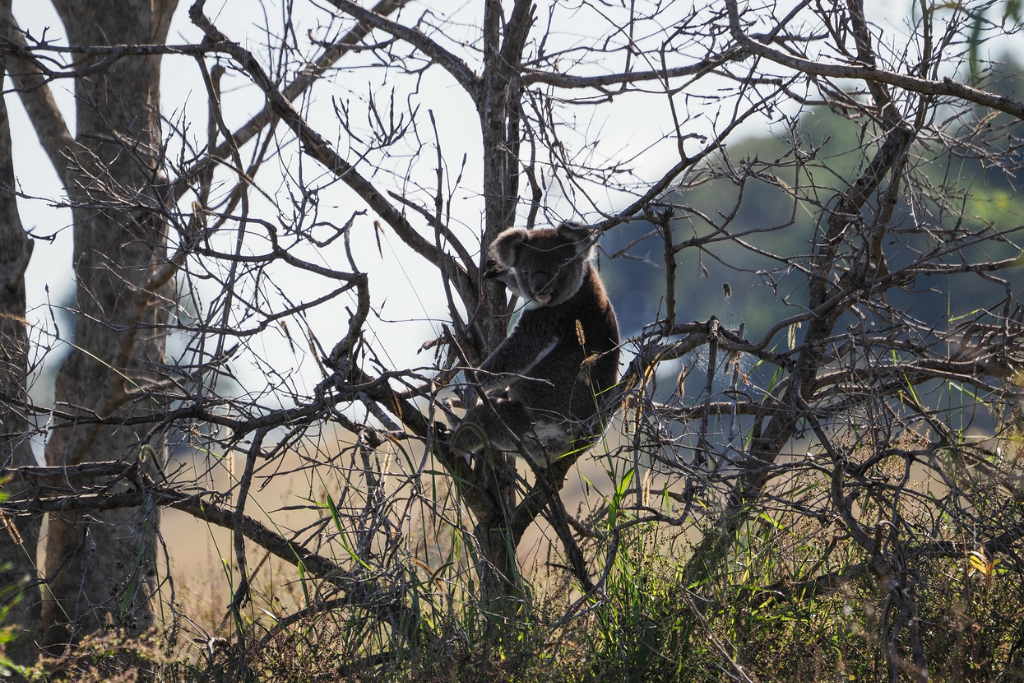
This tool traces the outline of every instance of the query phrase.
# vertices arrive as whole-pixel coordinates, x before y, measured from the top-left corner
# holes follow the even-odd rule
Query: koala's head
[[[563,224],[556,228],[538,229],[531,231],[520,228],[510,228],[501,233],[493,242],[490,249],[491,256],[505,272],[502,278],[526,303],[528,308],[560,305],[577,293],[586,274],[593,249],[590,230]]]

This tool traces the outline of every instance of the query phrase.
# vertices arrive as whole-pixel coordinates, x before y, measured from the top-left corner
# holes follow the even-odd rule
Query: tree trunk
[[[25,318],[26,304],[24,275],[32,250],[32,243],[23,229],[16,201],[11,137],[5,100],[0,96],[0,481],[7,468],[37,464],[29,438],[29,424],[20,407],[26,400],[26,378],[28,363],[28,342]],[[37,578],[36,551],[41,521],[39,517],[0,518],[0,607],[13,604],[4,623],[16,625],[16,640],[7,646],[6,653],[15,663],[28,664],[34,659],[38,650],[35,640],[40,622],[40,595],[37,586],[29,583]],[[24,485],[13,484],[3,487],[16,496]],[[9,12],[11,0],[4,0],[0,5],[0,11]],[[4,85],[4,65],[0,63],[0,86]]]
[[[148,281],[165,260],[165,221],[157,211],[161,137],[159,113],[160,56],[122,58],[97,73],[76,79],[78,145],[68,175],[68,194],[74,206],[74,262],[77,304],[74,348],[57,374],[55,394],[58,407],[83,418],[99,417],[118,421],[160,411],[165,403],[157,384],[163,378],[164,342],[160,324],[166,320],[165,294]],[[45,647],[73,641],[76,633],[110,625],[131,630],[146,628],[152,621],[151,601],[156,587],[156,556],[154,544],[159,521],[156,505],[92,513],[52,514],[46,545],[46,572],[52,578],[43,611]],[[74,46],[161,43],[165,39],[175,0],[62,0],[55,3]],[[57,425],[46,446],[48,465],[74,465],[88,461],[140,459],[151,473],[159,469],[162,459],[162,443],[141,447],[149,425],[100,427],[72,422]]]
[[[502,5],[498,0],[486,0],[484,15],[484,66],[476,103],[482,134],[484,153],[483,185],[485,206],[485,230],[483,235],[480,267],[483,271],[489,244],[515,221],[519,192],[520,107],[524,88],[520,76],[522,55],[533,17],[533,0],[516,0],[507,18],[503,16]],[[480,564],[481,597],[486,609],[491,612],[496,632],[501,631],[506,621],[519,611],[523,594],[516,553],[518,540],[513,535],[510,522],[516,501],[517,483],[503,474],[506,464],[488,462],[483,465],[490,470],[484,477],[489,498],[496,509],[478,521],[475,533],[484,561]],[[478,321],[484,346],[490,352],[506,337],[508,317],[505,288],[495,281],[486,281],[483,312]]]

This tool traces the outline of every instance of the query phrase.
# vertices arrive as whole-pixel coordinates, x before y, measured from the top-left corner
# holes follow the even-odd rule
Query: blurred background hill
[[[880,141],[863,136],[858,122],[816,106],[784,128],[731,145],[678,185],[673,201],[688,208],[686,217],[673,223],[674,242],[712,234],[717,228],[731,235],[746,234],[746,249],[732,239],[682,251],[676,257],[677,322],[704,321],[714,315],[733,330],[744,322],[747,339],[757,340],[779,320],[797,313],[806,305],[806,292],[797,283],[803,278],[790,278],[792,262],[810,253],[812,239],[837,188],[845,185],[859,174]],[[893,213],[893,223],[900,226],[911,210],[929,210],[937,231],[959,220],[980,235],[997,223],[1003,226],[1024,226],[1024,199],[1019,192],[1022,126],[1009,126],[1003,143],[1018,163],[1011,166],[985,167],[972,150],[945,149],[924,139],[913,150],[908,172],[924,176],[935,187],[952,173],[963,196],[946,196],[947,205],[909,207],[902,199]],[[636,335],[643,325],[665,315],[665,265],[663,240],[653,224],[641,221],[610,231],[601,242],[604,252],[617,258],[603,259],[602,275],[612,295],[624,334]],[[979,307],[1005,303],[1001,283],[986,278],[960,279],[955,292],[948,288],[948,275],[919,277],[900,290],[888,303],[940,328],[949,318],[969,315]],[[983,86],[1000,94],[1020,99],[1024,86],[1021,65],[1009,55]],[[897,227],[884,249],[891,266],[898,266],[918,257],[923,240]],[[970,122],[988,128],[1008,125],[1009,117],[1002,113],[985,122]],[[988,258],[1010,258],[1014,251],[1008,245],[1004,254],[992,253],[992,242],[986,244]],[[1024,271],[1012,267],[1003,274],[1019,283]],[[1007,240],[1024,244],[1024,233],[1009,232]],[[864,214],[870,221],[878,207],[871,205]],[[953,251],[948,260],[955,263],[962,255]],[[726,284],[733,296],[725,296]]]

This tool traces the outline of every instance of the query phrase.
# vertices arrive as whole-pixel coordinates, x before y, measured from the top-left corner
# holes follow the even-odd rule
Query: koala
[[[590,230],[563,224],[557,228],[531,230],[508,228],[496,238],[489,249],[492,260],[487,276],[499,279],[525,303],[521,316],[507,338],[476,370],[488,398],[469,410],[453,437],[455,451],[469,455],[488,445],[495,450],[531,459],[538,467],[546,467],[561,457],[590,447],[603,427],[599,408],[603,393],[618,381],[619,337],[616,317],[597,272],[590,263],[593,252]]]

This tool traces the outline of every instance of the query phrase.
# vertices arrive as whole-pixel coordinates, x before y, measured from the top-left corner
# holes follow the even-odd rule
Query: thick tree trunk
[[[485,227],[480,267],[484,268],[488,244],[515,221],[519,190],[520,109],[523,90],[520,75],[522,53],[532,20],[532,0],[517,0],[506,21],[499,0],[486,0],[484,19],[484,69],[477,97],[477,106],[485,150],[483,178],[485,209]],[[484,559],[480,567],[482,604],[493,614],[497,628],[518,611],[522,593],[516,554],[516,543],[509,520],[515,507],[516,485],[510,478],[501,475],[503,464],[488,475],[487,499],[494,503],[495,509],[479,520],[475,533]],[[506,336],[507,312],[505,289],[495,281],[487,281],[485,285],[483,314],[478,321],[486,350],[494,350]],[[492,462],[484,466],[493,469]]]
[[[22,411],[26,396],[26,376],[28,364],[28,342],[25,318],[26,306],[24,274],[32,251],[32,243],[22,226],[14,192],[15,182],[8,114],[4,98],[0,96],[0,481],[8,468],[37,464],[29,438],[29,424]],[[40,594],[36,584],[30,583],[39,577],[36,568],[36,549],[42,516],[0,520],[0,607],[12,605],[5,621],[17,627],[16,640],[7,646],[5,654],[17,663],[27,664],[34,660],[38,649],[36,641],[40,618]],[[11,484],[4,488],[15,496],[23,485]],[[10,11],[10,0],[3,0],[0,10]],[[0,64],[0,86],[3,86],[4,68]]]
[[[516,549],[517,541],[512,533],[511,512],[515,507],[515,490],[514,483],[499,475],[504,471],[488,462],[494,476],[488,490],[489,497],[496,505],[491,515],[478,521],[475,534],[483,560],[478,566],[480,581],[480,593],[482,606],[489,614],[490,629],[493,635],[499,635],[504,632],[508,621],[521,611],[521,603],[524,597],[522,581],[518,566]]]
[[[160,325],[167,317],[161,294],[148,283],[153,272],[163,264],[165,253],[165,223],[157,211],[160,143],[159,95],[160,57],[119,59],[107,68],[76,81],[78,146],[67,179],[74,208],[74,265],[77,281],[75,347],[57,374],[55,396],[60,407],[84,418],[95,416],[117,420],[159,411],[165,404],[157,387],[163,376],[164,342]],[[132,630],[146,628],[152,621],[151,601],[156,587],[155,537],[159,521],[156,505],[139,508],[83,514],[52,514],[46,546],[46,571],[52,578],[43,611],[44,646],[56,646],[74,640],[76,632],[111,625]],[[56,3],[73,46],[159,43],[164,40],[175,1],[65,0]],[[45,451],[48,465],[72,465],[90,461],[143,459],[150,472],[161,466],[162,444],[151,443],[152,450],[142,448],[148,425],[97,427],[66,422],[52,432]]]

